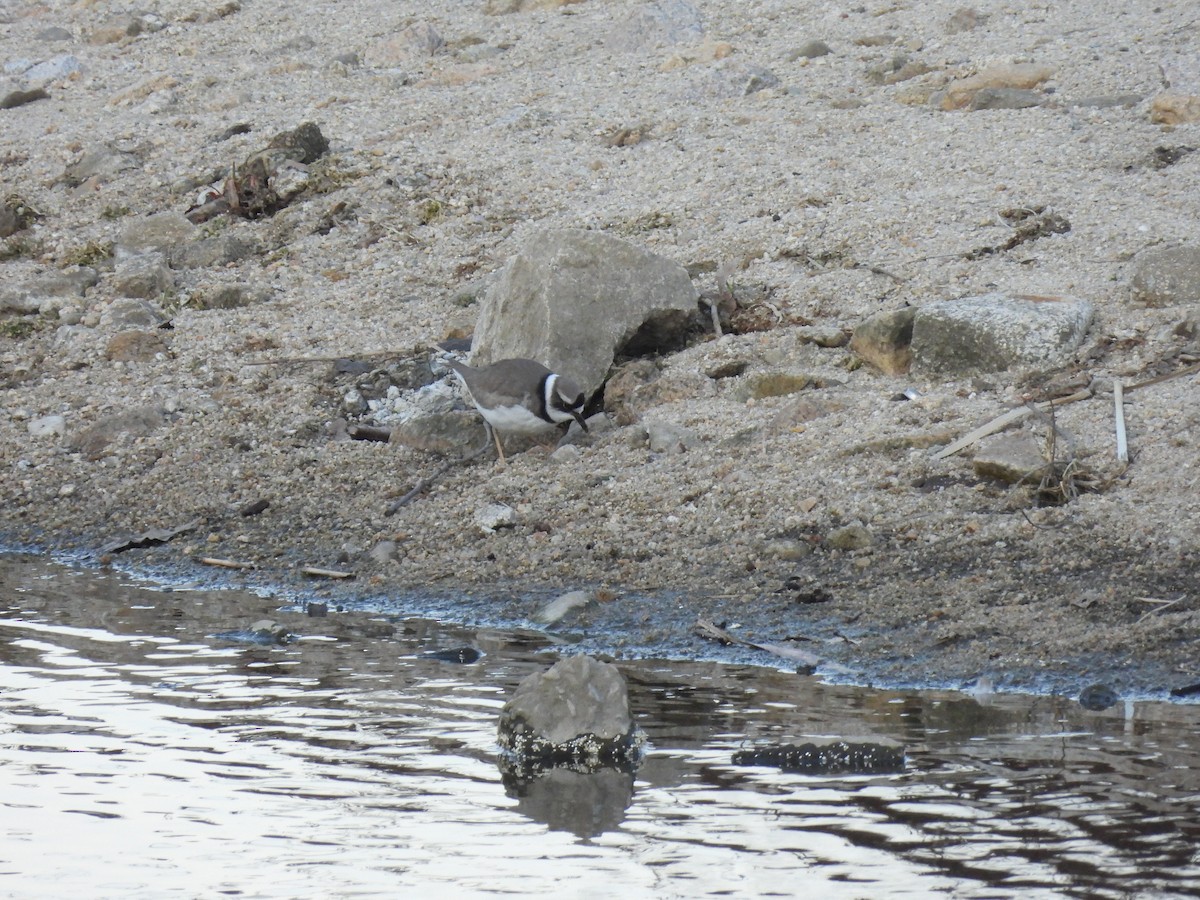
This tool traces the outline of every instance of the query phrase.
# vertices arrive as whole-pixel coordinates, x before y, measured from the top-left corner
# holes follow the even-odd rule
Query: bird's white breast
[[[551,427],[551,424],[535,415],[523,405],[518,404],[486,410],[480,409],[482,415],[497,430],[503,432],[538,432]]]

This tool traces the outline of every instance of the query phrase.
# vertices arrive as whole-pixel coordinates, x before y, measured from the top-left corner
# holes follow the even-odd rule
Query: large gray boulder
[[[616,667],[585,655],[562,659],[545,672],[537,672],[523,680],[503,710],[498,730],[500,746],[523,766],[542,767],[566,766],[585,771],[607,766],[625,764],[639,760],[644,736],[633,720],[630,710],[626,683]]]
[[[1011,295],[992,293],[986,295],[928,304],[919,308],[914,318],[911,345],[913,373],[929,377],[959,377],[1018,368],[1047,368],[1061,364],[1079,347],[1092,321],[1093,307],[1089,301],[1063,296]]]
[[[582,230],[544,230],[532,236],[526,246],[510,261],[485,298],[475,333],[471,363],[478,366],[513,357],[532,358],[573,380],[591,395],[604,381],[617,353],[635,341],[648,349],[672,343],[697,311],[698,295],[685,269],[675,262],[608,235]]]
[[[1168,248],[1158,248],[1144,252],[1137,257],[1131,282],[1131,293],[1134,300],[1152,306],[1166,306],[1190,304],[1200,304],[1200,246],[1187,245]]]

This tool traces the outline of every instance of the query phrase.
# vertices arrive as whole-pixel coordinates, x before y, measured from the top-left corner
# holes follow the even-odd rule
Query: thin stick
[[[955,454],[980,440],[1035,411],[1051,410],[1058,406],[1090,398],[1094,394],[1089,390],[1083,390],[1070,395],[1052,400],[1038,405],[1014,408],[969,433],[941,450],[933,454],[932,458],[936,460],[944,459]]]
[[[1116,455],[1119,462],[1127,464],[1129,460],[1123,404],[1124,398],[1122,382],[1118,379],[1113,381],[1113,388],[1115,415],[1116,445]]]
[[[387,507],[384,512],[384,516],[392,516],[401,508],[405,506],[430,487],[433,483],[450,469],[456,466],[472,461],[485,453],[491,445],[493,432],[489,426],[487,436],[482,446],[466,456],[449,460],[444,463],[430,475],[419,479],[417,483],[410,491]]]
[[[1129,392],[1177,378],[1200,372],[1200,364],[1195,364],[1173,372],[1152,378],[1129,386],[1125,391]]]
[[[322,577],[334,579],[349,579],[355,577],[355,573],[336,570],[325,569],[316,567],[305,566],[300,569],[301,574],[316,577]]]
[[[1186,594],[1170,601],[1159,600],[1152,598],[1138,598],[1145,602],[1151,602],[1159,604],[1156,608],[1145,613],[1136,620],[1135,624],[1139,624],[1145,619],[1150,616],[1158,613],[1186,599]]]
[[[256,567],[254,563],[219,558],[205,557],[198,557],[196,561],[202,564],[218,567],[233,569],[252,569]]]

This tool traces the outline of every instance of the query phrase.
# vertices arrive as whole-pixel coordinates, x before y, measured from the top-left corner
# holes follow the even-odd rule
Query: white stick
[[[1118,461],[1127,465],[1129,460],[1123,405],[1123,386],[1119,380],[1114,380],[1113,387],[1115,414],[1116,444],[1116,453]]]

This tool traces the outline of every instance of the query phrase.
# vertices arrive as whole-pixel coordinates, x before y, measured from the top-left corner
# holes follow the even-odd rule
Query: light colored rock
[[[870,548],[874,542],[873,536],[867,528],[859,524],[852,524],[834,529],[826,536],[826,543],[830,548],[848,551],[856,551]]]
[[[43,86],[61,80],[84,70],[84,65],[78,57],[70,54],[63,54],[38,63],[23,71],[21,75],[25,82],[31,85],[38,85]]]
[[[144,299],[130,298],[123,298],[112,301],[102,312],[99,323],[101,327],[117,331],[132,329],[146,330],[155,328],[164,321],[165,317],[158,306]]]
[[[427,59],[440,51],[444,46],[444,39],[433,26],[423,21],[409,26],[398,33],[387,37],[370,46],[364,53],[364,60],[368,65],[380,68],[388,68],[423,59]]]
[[[877,313],[860,324],[855,330],[849,348],[865,361],[888,375],[901,375],[907,373],[912,363],[912,334],[916,311],[916,307],[905,307],[900,309]]]
[[[536,612],[533,617],[534,620],[543,624],[550,624],[560,621],[570,613],[585,607],[595,599],[591,592],[580,590],[576,590],[562,594]]]
[[[1200,304],[1200,245],[1188,245],[1168,248],[1158,248],[1146,251],[1137,256],[1130,286],[1132,299],[1150,306],[1170,306],[1186,304]]]
[[[702,18],[696,7],[686,0],[655,0],[637,8],[611,31],[607,39],[607,45],[618,52],[641,53],[658,48],[689,44],[698,44],[705,36]]]
[[[973,459],[973,468],[977,475],[996,479],[1009,483],[1030,483],[1036,485],[1048,465],[1042,442],[1027,431],[994,438],[980,446]]]
[[[475,334],[471,363],[478,366],[513,357],[531,358],[572,379],[590,395],[604,382],[615,355],[636,338],[652,343],[669,340],[697,310],[697,293],[682,265],[605,234],[574,229],[540,231],[531,237],[519,254],[510,261],[484,301]]]
[[[158,297],[175,287],[174,277],[162,254],[157,252],[148,252],[132,256],[127,256],[117,261],[113,279],[113,286],[117,293],[125,297],[150,299]]]
[[[86,290],[98,283],[98,273],[90,267],[74,267],[67,270],[43,273],[23,281],[0,286],[0,312],[12,312],[26,314],[55,311],[73,300],[83,296]]]
[[[970,106],[976,94],[983,89],[1009,88],[1028,89],[1034,88],[1053,77],[1055,71],[1051,66],[1028,63],[1021,64],[1000,64],[989,67],[973,75],[952,81],[941,96],[940,107],[944,110],[966,109]]]
[[[1150,112],[1150,119],[1152,123],[1164,125],[1176,125],[1196,122],[1200,121],[1200,95],[1165,92],[1158,95],[1152,100]]]
[[[168,211],[132,219],[124,223],[114,247],[116,257],[140,255],[149,252],[170,253],[178,246],[193,240],[199,229],[181,213]]]
[[[421,412],[411,415],[392,428],[390,442],[425,452],[452,453],[464,452],[480,445],[486,437],[480,418],[476,412],[463,410]]]
[[[26,428],[32,438],[39,439],[49,437],[61,437],[65,434],[66,426],[65,416],[60,415],[48,415],[28,421]]]
[[[645,426],[647,438],[651,452],[673,454],[685,452],[696,447],[700,444],[699,436],[692,430],[674,423],[660,420],[647,422]]]
[[[918,308],[914,319],[912,336],[913,372],[928,377],[956,377],[1002,371],[1017,367],[1040,368],[1059,364],[1082,343],[1093,317],[1093,305],[1085,300],[1062,296],[1017,295],[993,294],[932,303]]]
[[[515,510],[506,504],[500,503],[493,503],[476,510],[473,517],[473,522],[482,534],[492,534],[500,528],[511,527],[517,524],[518,516]]]
[[[145,436],[165,424],[165,411],[159,405],[133,408],[109,415],[92,424],[70,434],[67,439],[67,446],[90,459],[97,459],[107,454],[111,445],[123,436],[132,437]]]

